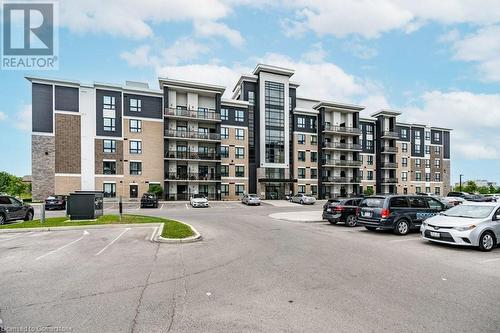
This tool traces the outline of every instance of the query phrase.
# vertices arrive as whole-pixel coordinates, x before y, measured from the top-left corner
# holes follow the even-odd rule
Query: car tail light
[[[381,211],[381,218],[385,218],[389,217],[390,213],[389,209],[387,209],[383,208]]]
[[[344,207],[342,206],[335,206],[334,210],[337,212],[342,212],[344,209]]]
[[[361,211],[361,208],[357,207],[356,210],[356,215],[359,216]]]

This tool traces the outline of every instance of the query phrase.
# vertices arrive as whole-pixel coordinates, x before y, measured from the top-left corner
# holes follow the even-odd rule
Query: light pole
[[[462,192],[462,180],[463,174],[460,174],[459,177],[459,191]]]

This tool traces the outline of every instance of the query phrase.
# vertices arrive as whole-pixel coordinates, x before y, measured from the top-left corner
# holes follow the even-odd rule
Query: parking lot
[[[304,223],[299,220],[282,220],[271,218],[270,214],[293,212],[314,212],[321,209],[321,202],[311,207],[285,203],[266,203],[259,207],[248,207],[236,202],[215,202],[207,209],[193,209],[184,203],[167,203],[157,209],[140,209],[135,204],[125,205],[125,212],[168,217],[194,225],[204,238],[202,242],[187,244],[157,244],[150,241],[153,228],[148,226],[42,232],[0,234],[0,317],[5,328],[24,327],[47,327],[69,329],[73,332],[253,332],[257,331],[370,332],[500,332],[500,247],[488,253],[462,248],[432,244],[422,241],[417,232],[401,238],[388,232],[370,232],[362,228],[348,228],[323,222]],[[118,208],[107,204],[106,213],[115,213]],[[64,214],[52,210],[47,216]]]

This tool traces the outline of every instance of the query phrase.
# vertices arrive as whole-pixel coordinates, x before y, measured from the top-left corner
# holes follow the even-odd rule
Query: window
[[[421,132],[419,131],[415,131],[414,134],[415,139],[420,139],[421,137]]]
[[[439,146],[434,146],[434,151],[436,155],[440,155],[441,151],[441,147]]]
[[[303,194],[305,193],[305,185],[298,185],[298,193]]]
[[[416,192],[416,193],[420,193],[421,192],[421,188],[422,187],[418,186],[415,188]]]
[[[141,108],[142,103],[140,99],[136,99],[132,98],[129,100],[130,110],[130,111],[135,112],[141,112]]]
[[[440,160],[439,159],[435,159],[434,162],[435,167],[440,167]]]
[[[135,133],[143,131],[142,130],[142,122],[141,120],[137,120],[131,119],[129,124],[130,126],[130,132],[135,132]]]
[[[402,171],[401,176],[402,181],[406,181],[408,180],[407,176],[408,178],[408,174],[407,172],[403,172]]]
[[[304,179],[305,177],[305,173],[306,169],[304,168],[298,168],[298,178],[300,179]]]
[[[236,129],[236,139],[239,140],[244,140],[244,129]]]
[[[371,140],[366,140],[366,149],[371,151],[372,149],[373,151],[373,141]]]
[[[435,187],[435,193],[436,195],[440,195],[441,194],[440,187]]]
[[[406,143],[402,143],[402,152],[408,152],[408,144]]]
[[[367,180],[373,180],[373,171],[367,171]]]
[[[421,160],[420,159],[416,159],[415,162],[415,167],[421,167]]]
[[[430,173],[425,173],[425,180],[426,182],[430,182],[431,180],[431,178]]]
[[[303,134],[299,134],[297,135],[298,143],[299,144],[305,144],[305,135]]]
[[[103,140],[103,152],[106,153],[115,153],[116,151],[116,141],[114,140]]]
[[[435,175],[435,181],[439,182],[440,181],[441,181],[440,173],[438,172],[436,172]]]
[[[311,135],[310,140],[310,144],[313,145],[317,145],[317,135]]]
[[[425,131],[425,140],[430,140],[431,136],[431,133],[429,131]]]
[[[430,161],[431,160],[427,159],[425,161],[425,168],[430,168]]]
[[[221,108],[221,120],[228,120],[229,118],[229,110],[225,108]]]
[[[311,179],[317,179],[318,171],[316,168],[311,168],[310,171],[311,175]]]
[[[318,153],[316,152],[310,152],[310,156],[311,162],[317,162],[318,158],[317,155],[318,157]]]
[[[289,111],[292,111],[293,109],[293,101],[292,96],[289,96]]]
[[[311,185],[311,194],[314,196],[316,196],[318,192],[316,191],[318,190],[317,185]]]
[[[440,132],[434,132],[434,141],[439,142],[440,142]]]
[[[414,147],[415,154],[420,154],[420,144],[415,144]]]
[[[401,128],[401,138],[403,139],[407,139],[408,137],[408,130],[405,128]]]
[[[141,175],[142,173],[142,162],[130,162],[130,175]]]
[[[255,105],[255,95],[253,91],[248,91],[248,101],[250,105]]]
[[[298,128],[305,128],[305,118],[303,117],[298,117],[297,120],[297,124]]]
[[[235,177],[244,177],[244,166],[235,166]]]
[[[235,110],[235,121],[238,122],[244,122],[244,111],[240,110]]]
[[[240,184],[236,184],[235,187],[235,194],[238,196],[240,196],[244,194],[244,185]]]
[[[390,208],[407,208],[409,207],[408,200],[405,198],[407,197],[395,197],[390,200]]]
[[[103,96],[103,109],[106,110],[115,110],[115,97],[109,96]]]
[[[116,162],[114,161],[104,161],[103,164],[103,174],[112,175],[116,174]]]
[[[221,172],[221,177],[228,177],[229,175],[229,166],[227,165],[221,165],[220,174]]]
[[[108,198],[112,198],[116,197],[116,184],[114,183],[104,183],[103,186],[104,197]]]
[[[407,167],[408,163],[408,159],[405,157],[404,156],[401,160],[402,167]]]
[[[367,164],[369,165],[373,165],[373,155],[367,155]]]
[[[229,196],[229,185],[227,184],[221,184],[221,195],[224,196]]]
[[[115,126],[115,118],[110,118],[106,117],[104,118],[103,119],[103,130],[106,131],[115,131],[116,127]]]
[[[285,84],[277,82],[265,81],[265,108],[264,112],[265,120],[265,163],[284,163],[285,159],[285,113],[284,104],[285,92],[284,90]]]
[[[421,173],[420,171],[416,171],[415,173],[415,177],[416,181],[421,181]]]
[[[365,126],[367,134],[373,134],[374,128],[372,125],[365,125],[366,127]]]
[[[420,197],[416,196],[417,197],[410,197],[409,199],[411,208],[427,208],[427,205],[424,196]]]
[[[221,146],[220,148],[221,154],[221,158],[228,158],[229,156],[229,147],[227,146]]]
[[[425,145],[425,154],[430,154],[430,152],[431,150],[429,145]]]
[[[298,154],[298,161],[305,162],[306,158],[305,155],[306,155],[305,151],[299,151]]]
[[[236,147],[235,150],[235,157],[238,159],[243,159],[244,157],[244,148],[240,147]]]
[[[424,193],[430,193],[431,192],[430,187],[425,187],[425,191],[427,191]]]
[[[309,118],[309,123],[310,123],[309,125],[310,129],[314,129],[315,131],[316,127],[316,119],[313,118]]]
[[[229,137],[229,129],[226,127],[221,127],[221,139],[228,139]]]
[[[130,143],[130,154],[141,154],[142,152],[142,142],[140,141],[131,140]]]

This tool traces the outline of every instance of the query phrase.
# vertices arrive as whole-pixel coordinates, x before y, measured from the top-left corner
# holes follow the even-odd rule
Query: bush
[[[149,187],[149,192],[152,193],[156,194],[157,197],[162,197],[163,193],[163,188],[158,184],[151,184]]]
[[[373,187],[369,187],[364,190],[364,195],[369,196],[374,194]]]

